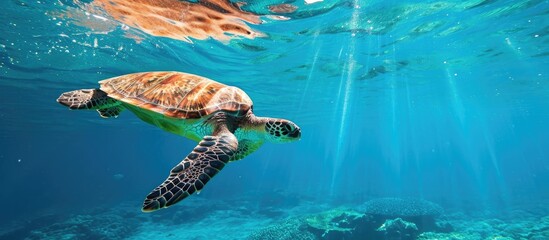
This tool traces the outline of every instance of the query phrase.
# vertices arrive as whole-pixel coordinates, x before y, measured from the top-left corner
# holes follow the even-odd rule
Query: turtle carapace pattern
[[[126,108],[142,120],[166,131],[186,137],[199,143],[184,159],[171,170],[168,178],[148,195],[143,204],[142,210],[148,212],[171,206],[195,192],[199,191],[229,162],[241,159],[255,151],[265,142],[283,143],[298,140],[301,136],[301,130],[295,123],[284,119],[256,117],[253,112],[253,103],[247,94],[239,88],[225,85],[204,77],[180,72],[145,72],[120,76],[100,81],[100,88],[75,90],[61,94],[57,101],[71,109],[83,109],[96,110],[102,118],[117,117]]]

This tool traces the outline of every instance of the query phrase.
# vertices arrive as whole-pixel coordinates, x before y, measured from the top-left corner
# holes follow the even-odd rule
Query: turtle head
[[[289,142],[299,140],[301,136],[301,129],[294,123],[288,120],[282,119],[268,119],[265,123],[265,131],[267,134],[267,139],[272,142],[276,142],[281,143]]]

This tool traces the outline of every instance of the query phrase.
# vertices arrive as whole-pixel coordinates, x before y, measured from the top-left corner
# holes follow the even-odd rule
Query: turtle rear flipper
[[[238,142],[235,136],[228,131],[224,132],[215,136],[205,136],[188,156],[171,170],[169,177],[149,194],[144,201],[142,211],[149,212],[168,207],[182,200],[193,193],[202,189],[206,183],[220,171],[234,154],[238,146]]]

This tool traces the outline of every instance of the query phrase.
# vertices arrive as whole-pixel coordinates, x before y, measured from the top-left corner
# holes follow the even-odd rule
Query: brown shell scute
[[[209,79],[195,75],[178,72],[145,72],[125,75],[101,81],[100,80],[101,90],[106,92],[110,97],[135,106],[163,114],[166,116],[176,118],[199,118],[220,110],[239,113],[245,113],[250,109],[253,103],[247,94],[238,88],[225,85]]]

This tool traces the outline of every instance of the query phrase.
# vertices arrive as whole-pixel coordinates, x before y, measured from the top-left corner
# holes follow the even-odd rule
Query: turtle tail
[[[70,108],[71,109],[93,109],[98,111],[101,117],[107,118],[108,117],[116,117],[121,110],[123,109],[119,101],[110,97],[103,91],[99,89],[82,89],[63,93],[56,101],[61,104]]]

